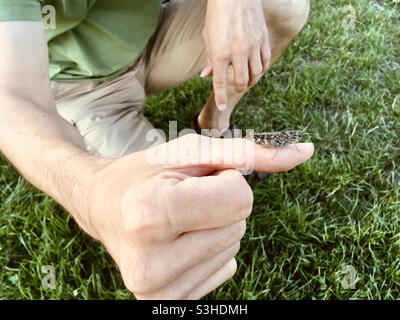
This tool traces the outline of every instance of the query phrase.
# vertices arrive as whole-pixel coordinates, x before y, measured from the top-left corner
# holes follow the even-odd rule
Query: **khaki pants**
[[[143,114],[143,107],[146,96],[176,86],[198,74],[204,66],[206,58],[205,46],[202,34],[205,18],[207,0],[174,0],[162,5],[158,27],[141,57],[120,76],[112,81],[100,82],[91,81],[81,82],[62,82],[52,81],[51,85],[58,112],[62,117],[75,126],[83,138],[89,152],[106,157],[115,158],[150,147],[154,142],[146,140],[146,134],[153,127]]]

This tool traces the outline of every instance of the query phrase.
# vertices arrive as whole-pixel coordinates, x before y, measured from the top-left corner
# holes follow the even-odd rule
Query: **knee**
[[[308,18],[310,5],[308,0],[264,0],[264,11],[267,24],[276,30],[278,30],[282,33],[286,34],[287,36],[294,37],[299,33],[306,23]]]

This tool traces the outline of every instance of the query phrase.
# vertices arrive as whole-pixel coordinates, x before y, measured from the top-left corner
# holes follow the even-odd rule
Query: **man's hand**
[[[210,292],[234,275],[236,268],[235,255],[239,252],[240,240],[245,234],[245,219],[251,214],[253,199],[252,190],[236,168],[242,168],[246,162],[258,171],[278,172],[288,170],[310,158],[313,152],[313,144],[300,144],[282,149],[276,154],[275,150],[255,146],[246,139],[213,139],[198,135],[188,135],[163,145],[129,155],[117,160],[109,160],[109,164],[96,173],[88,201],[90,224],[93,228],[92,232],[105,246],[118,265],[126,286],[139,299],[198,299]],[[166,161],[176,150],[179,155],[175,161]],[[232,150],[236,151],[237,158],[229,159],[223,157],[232,154]],[[206,150],[214,150],[208,156]],[[248,152],[253,147],[254,152]]]
[[[231,277],[237,269],[234,258],[245,230],[244,220],[250,213],[252,205],[252,192],[237,169],[249,162],[257,172],[271,172],[286,171],[307,160],[313,154],[313,145],[302,144],[281,149],[277,154],[275,150],[255,146],[254,153],[248,152],[251,142],[245,139],[212,139],[195,135],[188,135],[158,147],[129,155],[117,160],[102,159],[88,154],[75,130],[57,114],[49,83],[46,41],[40,22],[17,22],[0,22],[0,150],[32,184],[52,197],[68,210],[83,230],[103,243],[120,268],[125,284],[139,298],[200,298]],[[229,162],[219,159],[212,151],[209,156],[196,152],[200,142],[221,142],[220,153],[225,155],[232,151],[232,145],[241,152]],[[182,161],[157,162],[158,157],[146,157],[155,150],[162,157],[165,146],[185,150]]]
[[[225,110],[228,102],[227,95],[227,77],[229,64],[233,64],[234,74],[236,91],[240,92],[244,92],[250,87],[256,84],[262,75],[269,67],[271,55],[269,44],[268,33],[263,11],[262,0],[208,0],[206,22],[204,31],[207,53],[207,65],[203,70],[201,76],[205,77],[213,73],[213,82],[216,104],[221,111]]]

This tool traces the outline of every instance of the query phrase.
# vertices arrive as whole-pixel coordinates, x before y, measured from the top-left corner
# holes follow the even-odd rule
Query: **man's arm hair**
[[[48,71],[48,51],[45,36],[40,22],[20,21],[0,22],[0,150],[14,165],[25,178],[38,188],[51,196],[68,210],[85,230],[90,233],[89,223],[85,213],[85,204],[84,197],[90,186],[93,173],[99,169],[102,159],[89,154],[85,149],[81,138],[75,128],[58,115],[50,86]]]

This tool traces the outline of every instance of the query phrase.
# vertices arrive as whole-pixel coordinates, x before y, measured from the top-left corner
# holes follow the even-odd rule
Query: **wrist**
[[[48,193],[67,210],[82,229],[91,236],[97,239],[99,239],[91,218],[91,208],[92,204],[90,200],[90,195],[91,191],[94,186],[96,177],[101,169],[108,165],[112,160],[94,156],[85,151],[78,148],[71,150],[59,150],[52,152],[48,155],[51,162],[59,164],[53,173],[53,180],[55,188]]]

